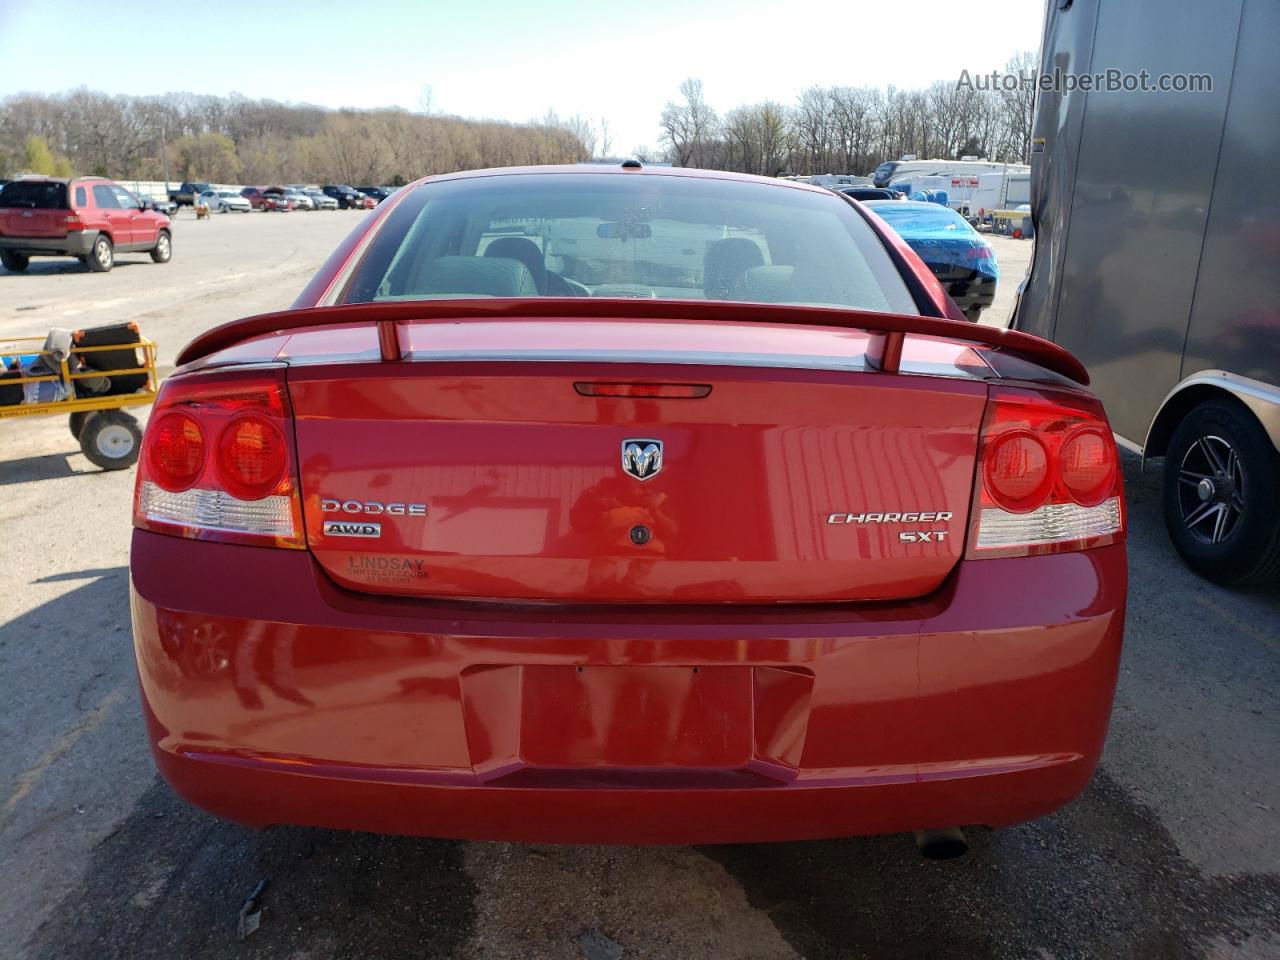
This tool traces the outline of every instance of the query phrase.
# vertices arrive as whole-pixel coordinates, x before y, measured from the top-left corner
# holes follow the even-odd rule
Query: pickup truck
[[[169,191],[169,200],[180,206],[194,206],[194,198],[200,194],[211,189],[211,184],[200,182],[183,182],[178,189]]]

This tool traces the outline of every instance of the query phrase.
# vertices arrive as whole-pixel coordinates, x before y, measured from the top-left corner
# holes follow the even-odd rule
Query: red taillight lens
[[[182,413],[173,412],[163,415],[148,425],[146,449],[147,461],[155,483],[165,490],[178,493],[190,487],[200,475],[205,466],[206,448],[203,431],[193,418]]]
[[[268,495],[276,488],[282,478],[286,465],[286,443],[283,434],[273,423],[260,416],[246,415],[233,420],[223,431],[218,447],[218,472],[228,489],[242,499],[256,500]]]
[[[1093,507],[1106,499],[1114,487],[1118,466],[1116,449],[1113,439],[1095,428],[1083,427],[1075,430],[1065,439],[1059,453],[1059,471],[1063,486],[1075,502],[1083,506]]]
[[[145,435],[134,502],[134,523],[140,528],[184,537],[304,549],[301,504],[291,440],[290,413],[282,370],[257,368],[251,371],[223,371],[169,378],[163,385]]]
[[[1007,511],[1014,513],[1028,512],[1042,505],[1048,495],[1052,480],[1049,468],[1048,453],[1043,443],[1032,433],[1011,430],[997,436],[983,457],[983,478],[986,490],[994,502]]]
[[[1055,391],[996,387],[991,390],[981,436],[979,478],[976,485],[967,555],[971,558],[1026,555],[1084,549],[1121,541],[1124,536],[1123,496],[1115,444],[1100,404],[1085,395]]]
[[[64,227],[67,232],[83,231],[84,225],[79,215],[72,215],[67,215],[64,220]]]

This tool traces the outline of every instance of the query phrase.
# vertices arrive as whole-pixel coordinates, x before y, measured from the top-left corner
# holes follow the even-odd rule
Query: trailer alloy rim
[[[1219,436],[1207,435],[1199,438],[1188,448],[1179,467],[1178,484],[1178,497],[1183,521],[1187,529],[1197,540],[1212,545],[1220,544],[1236,530],[1245,513],[1245,475],[1238,454],[1228,441]]]

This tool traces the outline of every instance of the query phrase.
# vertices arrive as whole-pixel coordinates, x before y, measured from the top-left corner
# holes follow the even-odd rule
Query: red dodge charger
[[[997,827],[1050,813],[1084,789],[1100,756],[1114,692],[1126,601],[1125,513],[1116,446],[1083,367],[1060,347],[1027,335],[967,323],[917,257],[867,209],[846,197],[795,182],[624,165],[486,170],[426,179],[393,195],[343,242],[289,311],[229,322],[188,344],[154,406],[138,471],[130,571],[134,640],[151,743],[161,774],[189,802],[247,825],[298,824],[447,837],[545,842],[662,843],[773,841],[914,830],[928,844],[971,824]]]

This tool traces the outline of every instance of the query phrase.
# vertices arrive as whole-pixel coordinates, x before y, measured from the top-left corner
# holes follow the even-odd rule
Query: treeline
[[[341,182],[355,184],[400,184],[424,175],[489,166],[574,162],[590,158],[574,121],[561,122],[554,114],[527,124],[475,120],[395,109],[339,110],[233,96],[223,97],[179,93],[144,97],[118,96],[84,89],[57,95],[23,93],[0,99],[0,174],[28,173],[97,175],[136,180],[198,180],[232,183]]]
[[[679,100],[668,102],[661,116],[662,144],[675,165],[731,170],[771,176],[782,174],[868,173],[881,162],[911,153],[923,158],[955,158],[970,155],[1011,162],[1029,162],[1033,96],[1028,90],[982,90],[943,81],[921,90],[865,87],[811,87],[801,92],[793,104],[771,101],[738,106],[720,115],[706,103],[701,80],[690,79],[681,84]],[[1035,68],[1036,55],[1024,52],[1009,60],[1004,72],[1022,74]]]

